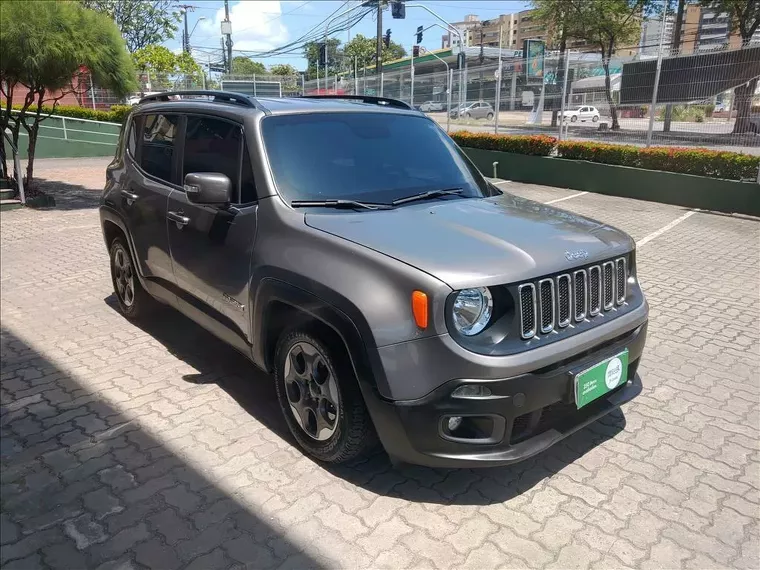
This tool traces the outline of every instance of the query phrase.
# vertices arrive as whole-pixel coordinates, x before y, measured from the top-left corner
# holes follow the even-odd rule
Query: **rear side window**
[[[172,171],[176,137],[179,121],[179,115],[147,115],[144,122],[140,161],[141,168],[149,174],[167,182],[172,182]]]
[[[233,192],[239,192],[241,163],[242,142],[242,130],[239,125],[225,121],[211,118],[189,116],[187,122],[182,173],[183,180],[186,174],[194,172],[212,172],[224,174],[231,180]]]

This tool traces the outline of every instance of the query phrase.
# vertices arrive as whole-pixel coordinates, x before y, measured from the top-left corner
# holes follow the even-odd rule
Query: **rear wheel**
[[[275,356],[275,377],[278,400],[288,426],[299,445],[308,453],[319,460],[330,463],[342,463],[361,455],[375,445],[376,437],[373,426],[351,367],[342,353],[319,338],[315,332],[304,330],[295,330],[283,335],[278,344]]]
[[[599,121],[599,117],[598,115],[594,115],[592,119],[592,123],[593,122],[595,123]]]
[[[492,120],[494,116],[494,114],[490,112],[486,115],[487,120]]]
[[[118,237],[113,240],[109,251],[112,280],[120,311],[129,319],[137,319],[145,312],[152,299],[143,288],[140,282],[130,253],[125,241],[122,237]]]

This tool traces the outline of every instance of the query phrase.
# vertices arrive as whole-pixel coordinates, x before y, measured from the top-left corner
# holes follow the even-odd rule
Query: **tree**
[[[343,57],[343,53],[340,47],[340,40],[333,38],[328,38],[326,54],[327,74],[334,75],[339,69],[339,65]],[[317,66],[319,59],[319,47],[322,42],[309,42],[304,45],[304,56],[307,60],[307,66],[306,79],[313,79],[317,77]],[[318,70],[320,79],[325,77],[325,67],[320,65]]]
[[[727,12],[732,21],[732,31],[739,31],[742,42],[742,47],[748,46],[754,34],[760,26],[760,0],[701,0],[702,5],[720,12]],[[733,130],[735,134],[753,132],[753,126],[750,120],[752,100],[758,84],[758,77],[749,82],[734,89],[734,107],[738,113]]]
[[[376,57],[376,39],[366,37],[361,34],[357,34],[354,38],[343,47],[343,54],[348,60],[352,68],[355,57],[359,68],[374,64]],[[402,58],[407,55],[406,50],[401,45],[391,41],[390,46],[383,45],[382,58],[384,62]]]
[[[266,74],[267,72],[265,65],[259,62],[256,62],[244,56],[236,56],[232,58],[231,67],[231,71],[232,75],[249,76],[260,74]]]
[[[202,76],[202,68],[187,52],[176,54],[165,47],[160,45],[150,45],[136,51],[132,56],[135,65],[141,72],[150,75],[151,90],[162,88],[166,89],[176,85],[176,81],[172,81],[168,76],[172,75],[181,76],[179,88],[189,80],[194,83],[200,83]]]
[[[270,73],[281,78],[282,86],[284,91],[292,93],[298,89],[298,79],[299,73],[296,68],[289,64],[277,64],[270,67]]]
[[[567,37],[585,40],[596,45],[600,50],[605,76],[605,93],[612,120],[611,130],[620,130],[616,107],[611,91],[610,62],[617,46],[621,43],[630,42],[637,38],[640,32],[640,19],[647,15],[652,5],[652,0],[564,0],[561,23]],[[556,8],[554,0],[532,0],[538,8]]]
[[[567,42],[567,21],[568,17],[567,10],[569,6],[565,0],[534,0],[533,5],[536,10],[534,18],[537,21],[545,22],[548,26],[552,39],[559,42],[559,60],[557,64],[557,71],[555,74],[555,85],[559,88],[559,92],[562,93],[562,87],[564,83],[565,61]],[[558,118],[558,109],[552,110],[551,126],[556,126]]]
[[[178,28],[178,23],[180,19],[180,12],[176,10],[176,3],[172,0],[80,0],[85,7],[102,13],[106,15],[115,22],[125,40],[131,54],[151,44],[159,44],[168,39],[173,38]]]
[[[97,85],[110,89],[121,97],[136,88],[135,71],[118,29],[114,23],[105,16],[72,2],[38,2],[30,10],[28,2],[19,0],[1,0],[0,6],[0,88],[5,99],[5,110],[0,116],[0,132],[10,128],[16,145],[21,126],[29,133],[28,148],[27,183],[32,189],[34,158],[40,121],[50,115],[43,113],[43,104],[52,104],[53,110],[62,97],[74,91],[74,84],[84,74],[89,74]],[[15,95],[21,103],[21,112],[11,114]]]

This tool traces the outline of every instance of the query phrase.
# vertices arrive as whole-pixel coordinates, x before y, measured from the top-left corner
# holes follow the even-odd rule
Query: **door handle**
[[[139,199],[139,195],[130,192],[126,190],[122,190],[121,195],[127,200],[127,204],[130,205],[135,201]]]
[[[167,215],[167,219],[174,221],[179,229],[180,229],[186,225],[190,222],[190,218],[185,216],[184,216],[182,212],[177,212],[169,211]]]

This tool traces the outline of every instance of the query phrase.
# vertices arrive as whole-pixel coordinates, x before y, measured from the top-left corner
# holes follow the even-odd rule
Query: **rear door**
[[[225,207],[197,204],[190,201],[183,189],[171,192],[168,207],[168,232],[175,279],[183,300],[191,305],[190,309],[204,314],[208,320],[218,323],[248,341],[250,332],[249,282],[251,258],[256,230],[257,206],[255,187],[248,148],[242,126],[235,122],[214,116],[188,115],[184,131],[181,164],[181,179],[192,172],[212,172],[224,174],[231,180],[233,192],[232,203]],[[179,218],[185,218],[186,223],[175,222]]]
[[[121,192],[121,206],[134,246],[137,263],[144,277],[162,282],[173,282],[173,274],[166,227],[167,200],[173,189],[177,187],[177,159],[176,146],[180,115],[155,113],[136,116],[132,123],[132,131],[128,136],[134,135],[135,151],[132,155],[132,138],[127,148],[134,167],[128,169],[126,181]]]

